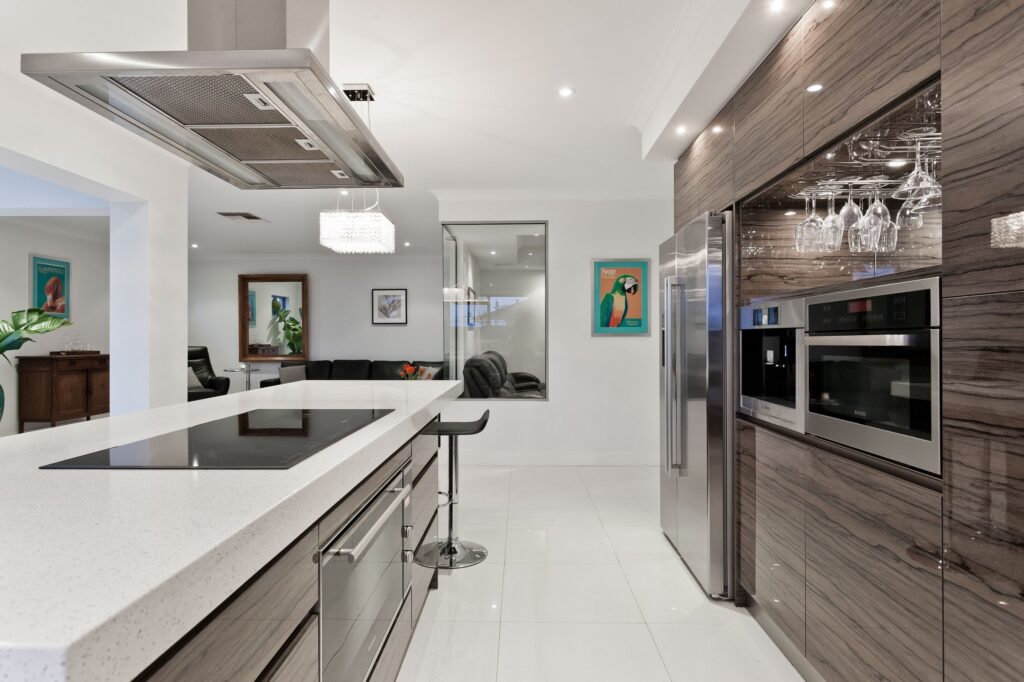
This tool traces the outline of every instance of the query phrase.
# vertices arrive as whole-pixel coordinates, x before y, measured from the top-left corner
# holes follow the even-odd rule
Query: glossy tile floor
[[[465,466],[462,471],[461,536],[486,545],[490,557],[481,565],[452,572],[441,571],[438,590],[431,593],[400,675],[399,682],[438,681],[452,682],[613,681],[725,682],[751,680],[760,682],[795,681],[802,679],[745,610],[707,600],[659,530],[658,467],[511,467]],[[441,528],[447,527],[442,509]]]

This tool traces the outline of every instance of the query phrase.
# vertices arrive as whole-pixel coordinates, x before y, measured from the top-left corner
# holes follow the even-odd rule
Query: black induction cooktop
[[[194,426],[189,428],[79,456],[40,467],[44,469],[287,469],[392,412],[388,409],[260,409]]]

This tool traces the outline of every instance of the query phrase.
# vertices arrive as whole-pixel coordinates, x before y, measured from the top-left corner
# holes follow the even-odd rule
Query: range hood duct
[[[189,51],[146,52],[22,54],[22,72],[242,189],[309,188],[380,188],[404,186],[402,175],[351,104],[344,88],[335,84],[313,52],[326,59],[328,41],[327,0],[189,0]],[[373,99],[366,86],[356,89],[359,100]]]

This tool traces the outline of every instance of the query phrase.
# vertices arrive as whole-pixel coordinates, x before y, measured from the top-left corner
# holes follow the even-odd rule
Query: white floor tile
[[[658,499],[660,494],[660,469],[656,466],[587,466],[580,468],[580,473],[586,487],[592,498],[617,499]]]
[[[610,526],[605,528],[606,534],[619,560],[623,562],[679,561],[678,555],[659,527],[654,528],[630,526]]]
[[[752,619],[748,622],[728,625],[709,625],[705,623],[681,624],[658,624],[649,626],[673,682],[800,682],[802,678],[785,657]]]
[[[430,593],[421,619],[443,621],[496,621],[500,618],[502,598],[502,587],[504,566],[500,563],[485,562],[476,566],[452,571],[443,570],[439,572],[439,589]]]
[[[497,678],[500,682],[657,682],[669,680],[663,663],[648,629],[642,625],[610,624],[502,623]]]
[[[512,500],[508,512],[508,527],[513,528],[520,528],[566,526],[602,526],[602,521],[593,503],[587,498],[578,498],[568,499],[553,497],[545,500],[527,501]]]
[[[596,498],[594,502],[602,522],[606,527],[619,526],[627,526],[657,528],[660,524],[660,502],[657,498],[625,499],[616,499]]]
[[[617,563],[617,558],[601,526],[552,526],[550,527],[518,528],[509,528],[506,562],[510,564],[559,563],[594,564]]]
[[[511,475],[510,498],[513,503],[522,503],[547,502],[553,500],[589,500],[589,496],[577,467],[556,466],[550,467],[518,467],[512,470]]]
[[[684,623],[729,624],[753,619],[745,609],[734,607],[731,602],[714,601],[707,597],[682,563],[678,561],[630,562],[622,565],[629,584],[639,604],[645,620],[649,623]]]
[[[500,623],[448,622],[421,622],[417,627],[398,678],[398,682],[453,682],[451,680],[489,682],[496,680],[499,634]]]
[[[507,529],[505,525],[487,526],[462,523],[458,530],[460,538],[483,545],[489,551],[485,564],[503,564],[506,560]],[[442,536],[447,535],[447,526],[439,531]]]
[[[505,622],[639,623],[644,621],[628,584],[618,564],[506,564],[501,619]]]

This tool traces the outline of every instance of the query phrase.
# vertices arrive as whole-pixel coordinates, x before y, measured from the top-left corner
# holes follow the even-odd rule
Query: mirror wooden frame
[[[304,274],[239,274],[238,279],[238,326],[239,362],[273,362],[299,360],[307,360],[309,352],[309,312],[309,293],[308,276]],[[287,355],[253,355],[248,353],[248,297],[249,285],[254,282],[299,282],[302,286],[302,304],[303,352]]]

